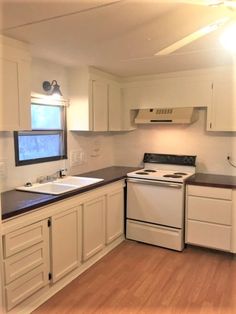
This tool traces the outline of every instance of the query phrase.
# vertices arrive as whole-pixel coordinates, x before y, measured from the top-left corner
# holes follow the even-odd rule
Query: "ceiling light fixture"
[[[202,37],[216,30],[223,25],[229,20],[229,17],[224,17],[220,19],[211,24],[207,25],[204,27],[186,36],[172,44],[165,48],[164,48],[156,53],[155,52],[155,56],[163,56],[168,55],[185,46]]]
[[[229,26],[222,34],[220,37],[220,41],[223,47],[233,53],[236,53],[236,40],[235,42],[236,34],[236,24],[232,24],[234,25]]]
[[[42,85],[44,90],[45,91],[50,93],[47,94],[52,95],[58,97],[58,98],[62,96],[62,94],[60,90],[60,86],[58,84],[56,80],[53,80],[51,84],[49,81],[44,81]]]

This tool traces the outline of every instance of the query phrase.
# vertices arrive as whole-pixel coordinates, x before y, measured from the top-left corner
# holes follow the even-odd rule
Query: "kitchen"
[[[225,127],[216,131],[209,131],[209,118],[211,107],[212,81],[228,83],[223,88],[229,87],[233,68],[232,57],[217,46],[220,57],[216,58],[214,49],[207,51],[208,43],[216,46],[216,37],[220,34],[218,30],[182,48],[186,52],[176,56],[150,58],[155,52],[195,30],[227,14],[231,14],[231,10],[225,7],[209,7],[193,5],[175,4],[160,4],[141,2],[137,5],[135,11],[131,0],[106,6],[109,1],[102,1],[101,8],[91,10],[87,8],[93,5],[97,6],[96,1],[86,7],[86,3],[82,0],[79,8],[78,4],[57,7],[58,12],[50,10],[45,5],[41,7],[43,16],[39,19],[37,10],[30,6],[32,13],[30,18],[24,4],[10,3],[5,12],[6,16],[3,35],[31,43],[31,92],[43,94],[42,83],[46,80],[51,82],[56,79],[65,99],[69,98],[68,117],[74,104],[73,93],[73,83],[77,91],[82,84],[78,74],[79,85],[75,78],[76,74],[69,70],[71,60],[90,75],[101,76],[107,80],[111,80],[122,85],[124,93],[124,100],[121,123],[118,127],[122,131],[104,132],[88,132],[70,131],[70,121],[68,121],[68,159],[19,167],[15,166],[14,142],[12,132],[1,132],[0,138],[1,154],[1,191],[8,191],[29,182],[35,182],[38,177],[50,175],[61,169],[67,168],[69,175],[80,174],[115,165],[127,167],[143,167],[142,159],[145,152],[172,154],[197,155],[197,172],[235,176],[236,170],[228,162],[227,155],[235,165],[235,128],[231,132]],[[163,91],[163,86],[168,86],[168,93],[162,93],[164,102],[177,107],[179,98],[185,106],[194,106],[198,108],[199,119],[194,124],[136,125],[130,120],[140,107],[135,97],[139,96],[143,101],[142,108],[149,108],[155,106],[155,86],[160,86]],[[184,17],[193,16],[192,25],[180,24],[179,33],[175,33],[174,23],[169,22],[167,30],[172,29],[173,35],[166,39],[166,32],[162,42],[158,43],[156,37],[159,33],[153,35],[153,30],[164,18],[166,13],[169,21],[180,22]],[[77,26],[79,41],[75,44],[72,32],[68,32],[74,22],[69,19],[69,13],[82,10]],[[62,22],[51,17],[68,14]],[[217,98],[231,94],[227,89],[218,94]],[[121,23],[125,19],[130,19],[130,23],[127,27]],[[86,66],[91,64],[103,70],[102,72]],[[60,38],[64,27],[67,32],[65,38]],[[179,97],[175,96],[175,86],[179,87]],[[174,92],[170,99],[166,100],[166,94],[171,94],[170,90]],[[115,29],[107,29],[109,24],[114,25]],[[227,98],[221,101],[227,106]],[[118,122],[118,114],[112,122]],[[98,28],[98,33],[94,32],[94,28]],[[84,25],[91,25],[87,30]],[[59,32],[57,27],[62,27]],[[219,116],[223,117],[224,111]],[[191,89],[193,85],[198,87]],[[113,21],[115,15],[117,20]]]

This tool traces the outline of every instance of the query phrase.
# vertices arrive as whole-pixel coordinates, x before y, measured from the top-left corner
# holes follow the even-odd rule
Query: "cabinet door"
[[[30,121],[30,60],[24,60],[22,56],[22,52],[18,54],[18,50],[11,47],[5,46],[1,47],[0,45],[0,50],[2,47],[2,52],[0,56],[0,82],[1,80],[0,89],[0,130],[4,131],[21,130],[26,130],[31,128]]]
[[[195,107],[205,107],[211,104],[211,81],[203,76],[193,76],[185,76],[163,78],[152,80],[127,83],[124,89],[124,101],[125,107],[129,107],[130,109],[153,108]]]
[[[109,105],[109,125],[108,127],[109,131],[118,131],[122,130],[122,123],[121,125],[122,119],[122,114],[121,93],[121,89],[119,85],[111,84],[109,84],[109,95],[108,99]]]
[[[83,260],[86,260],[98,252],[104,247],[105,243],[105,222],[104,224],[105,216],[105,197],[103,196],[90,201],[89,201],[84,204],[83,211]]]
[[[235,97],[236,88],[233,86],[235,85],[233,77],[231,77],[224,80],[214,82],[213,87],[212,103],[210,108],[208,110],[208,118],[207,125],[208,125],[207,129],[210,131],[236,131],[236,95]]]
[[[57,281],[80,264],[81,258],[81,237],[80,232],[81,228],[80,221],[80,213],[81,207],[77,208],[73,208],[56,215],[51,218],[52,226],[51,225],[52,245],[52,249],[51,253],[52,257],[52,281],[55,282]]]
[[[119,189],[108,194],[107,197],[106,218],[106,244],[108,244],[114,240],[122,234],[124,229],[124,194],[123,189]]]
[[[106,82],[100,81],[92,81],[92,96],[93,116],[93,131],[107,131],[108,129],[108,86]]]

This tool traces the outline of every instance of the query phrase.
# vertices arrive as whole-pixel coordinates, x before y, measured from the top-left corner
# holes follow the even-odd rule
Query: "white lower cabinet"
[[[81,261],[81,231],[80,218],[81,206],[74,208],[62,212],[56,215],[52,216],[51,221],[52,226],[51,229],[51,247],[52,269],[52,282],[54,283],[63,277],[68,273],[80,265]]]
[[[110,243],[123,234],[124,230],[124,190],[123,188],[119,188],[119,189],[109,193],[107,196],[106,217],[106,244]]]
[[[49,280],[48,275],[49,270],[48,251],[49,238],[48,237],[48,219],[43,220],[18,229],[3,236],[3,254],[4,258],[3,261],[5,278],[4,279],[4,286],[7,312],[8,311],[27,298],[48,284]]]
[[[26,273],[25,275],[14,281],[10,284],[6,286],[5,290],[6,292],[6,298],[7,310],[10,310],[17,305],[48,284],[48,273],[47,268],[45,265],[41,265],[31,271]]]
[[[230,189],[187,185],[186,208],[186,227],[185,242],[188,243],[211,248],[232,252],[232,190]]]
[[[110,191],[104,196],[94,199],[88,202],[84,203],[83,212],[83,260],[85,261],[101,250],[107,245],[111,243],[123,234],[124,230],[124,191],[123,186]]]
[[[44,263],[44,261],[46,258],[46,254],[47,254],[45,245],[44,241],[39,243],[19,253],[12,256],[4,261],[5,279],[6,284],[8,284],[17,279],[26,273]]]
[[[105,222],[104,216],[105,212],[105,197],[103,196],[98,198],[97,198],[87,202],[83,204],[83,261],[85,261],[92,256],[103,249],[105,242],[105,226],[104,222]]]
[[[35,307],[35,299],[41,298],[39,303],[43,303],[48,297],[63,288],[65,284],[71,281],[117,245],[123,241],[124,196],[123,191],[125,183],[121,180],[90,191],[41,208],[34,212],[17,217],[3,223],[3,231],[2,246],[4,282],[0,283],[4,294],[4,308],[6,313],[30,313]]]

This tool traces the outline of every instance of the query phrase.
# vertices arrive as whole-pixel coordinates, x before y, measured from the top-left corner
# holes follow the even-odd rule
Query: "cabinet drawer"
[[[16,254],[4,261],[5,279],[5,283],[8,284],[14,280],[27,273],[45,262],[46,262],[46,253],[45,246],[43,242],[40,243],[32,247],[17,254]]]
[[[5,258],[17,253],[32,246],[45,240],[46,240],[47,222],[47,220],[44,220],[31,225],[27,226],[5,235],[3,239],[4,252],[4,256]]]
[[[231,225],[232,219],[232,202],[227,200],[222,200],[207,198],[197,197],[193,196],[189,196],[188,199],[188,211],[187,215],[189,219],[199,220],[202,221],[222,224],[229,225]]]
[[[207,247],[229,251],[231,250],[231,227],[201,222],[196,221],[188,220],[187,225],[187,237],[186,242],[189,243]]]
[[[10,284],[5,288],[6,293],[6,297],[7,309],[8,311],[34,293],[45,286],[48,282],[48,274],[44,265],[41,265],[25,275],[16,280]]]
[[[202,186],[198,186],[188,185],[187,188],[188,195],[199,196],[211,198],[222,199],[228,200],[232,200],[232,191],[231,189],[219,188]]]

